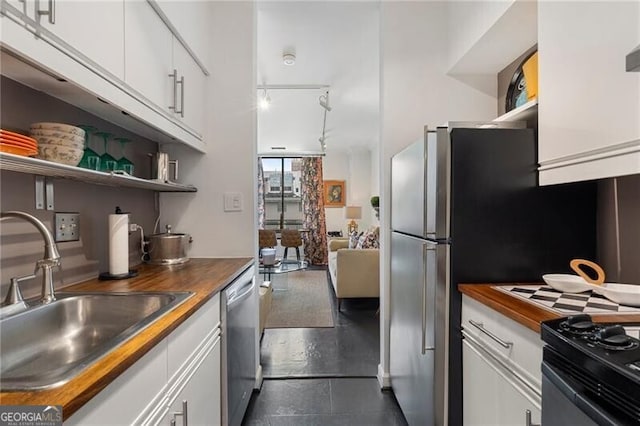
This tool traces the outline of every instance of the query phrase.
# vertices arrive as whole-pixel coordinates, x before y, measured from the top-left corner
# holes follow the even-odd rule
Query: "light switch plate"
[[[80,213],[55,213],[54,217],[55,229],[55,242],[76,241],[80,239],[80,227],[79,225]]]
[[[224,194],[224,212],[234,212],[243,210],[243,198],[241,193],[237,192],[228,192]]]

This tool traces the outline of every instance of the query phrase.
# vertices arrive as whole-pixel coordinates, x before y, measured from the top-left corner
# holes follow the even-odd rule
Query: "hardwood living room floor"
[[[337,303],[331,287],[331,303],[335,326],[331,328],[291,328],[265,329],[261,344],[261,363],[263,368],[264,382],[261,391],[253,394],[243,422],[245,426],[317,425],[407,425],[391,390],[380,390],[376,376],[379,359],[379,318],[376,314],[378,307],[378,299],[365,299],[343,300],[341,313],[337,311]]]

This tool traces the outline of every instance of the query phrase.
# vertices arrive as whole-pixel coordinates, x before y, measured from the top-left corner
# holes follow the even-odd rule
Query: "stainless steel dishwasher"
[[[258,311],[257,294],[254,277],[255,271],[252,266],[222,292],[222,365],[223,423],[232,426],[240,426],[254,387],[256,376],[256,332],[258,324]]]

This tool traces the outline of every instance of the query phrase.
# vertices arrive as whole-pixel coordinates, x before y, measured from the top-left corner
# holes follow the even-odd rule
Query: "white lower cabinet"
[[[64,422],[65,425],[130,425],[135,423],[142,410],[155,404],[157,396],[166,391],[167,380],[166,359],[166,338],[152,349],[121,375]]]
[[[465,426],[532,426],[540,424],[541,414],[541,400],[540,365],[543,345],[535,333],[485,306],[465,296],[463,296],[463,422]],[[510,327],[518,333],[509,332]],[[537,363],[531,360],[540,359]],[[498,323],[506,327],[500,328]],[[527,356],[519,355],[527,352]]]
[[[217,294],[175,330],[67,420],[64,425],[122,425],[126,424],[145,425],[170,425],[175,418],[175,425],[221,425],[221,341],[220,318],[220,296]],[[182,407],[186,407],[186,417]]]
[[[519,382],[507,372],[501,370],[499,366],[495,365],[491,358],[482,353],[482,350],[465,341],[463,345],[463,417],[464,425],[510,426],[515,425],[529,426],[533,424],[539,424],[541,416],[540,401],[534,401],[524,393]],[[526,418],[528,409],[531,414],[531,423],[527,425]]]
[[[176,425],[182,426],[193,425],[221,425],[221,404],[212,404],[212,401],[220,401],[221,395],[220,383],[221,367],[221,356],[220,337],[218,336],[215,344],[208,349],[196,368],[181,388],[178,384],[178,392],[167,402],[170,404],[169,411],[164,417],[160,424],[165,425],[171,425],[174,419]]]

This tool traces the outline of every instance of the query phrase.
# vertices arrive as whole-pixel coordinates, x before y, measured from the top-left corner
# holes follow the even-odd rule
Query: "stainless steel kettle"
[[[151,157],[151,179],[156,180],[163,182],[170,182],[169,175],[169,171],[170,165],[174,165],[173,181],[177,181],[178,177],[178,160],[170,160],[168,153],[160,152],[148,155]]]

